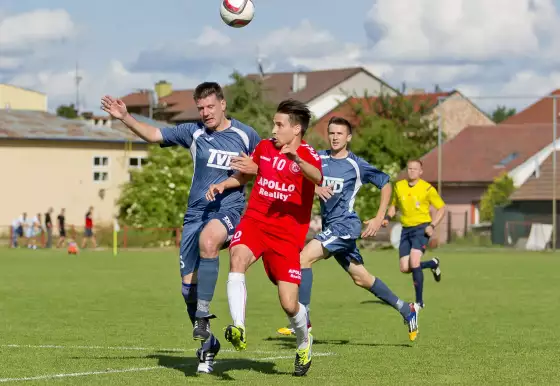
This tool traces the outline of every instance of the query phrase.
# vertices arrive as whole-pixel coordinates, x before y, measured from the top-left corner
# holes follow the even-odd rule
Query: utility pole
[[[78,115],[79,115],[80,109],[80,99],[79,85],[83,78],[79,75],[79,66],[77,61],[76,63],[75,83],[76,89],[76,95],[75,108]]]

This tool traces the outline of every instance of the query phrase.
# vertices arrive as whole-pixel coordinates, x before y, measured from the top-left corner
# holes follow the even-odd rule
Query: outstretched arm
[[[376,216],[373,218],[364,222],[368,226],[362,234],[363,238],[375,236],[377,232],[382,225],[385,220],[385,215],[387,211],[387,208],[391,199],[392,189],[390,184],[386,183],[381,189],[381,198],[379,207]]]
[[[144,140],[151,143],[163,143],[163,137],[160,129],[143,122],[138,121],[128,113],[126,105],[122,100],[114,98],[110,96],[106,96],[101,99],[102,109],[113,117],[120,120],[138,136]]]

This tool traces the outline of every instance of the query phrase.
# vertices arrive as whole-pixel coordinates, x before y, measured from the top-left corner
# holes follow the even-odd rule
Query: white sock
[[[244,327],[245,325],[245,311],[247,292],[246,294],[245,278],[245,274],[241,273],[234,273],[230,272],[228,276],[227,287],[227,293],[230,312],[234,325]]]
[[[298,302],[299,306],[299,310],[295,316],[289,318],[291,325],[295,332],[296,336],[297,348],[302,349],[306,347],[308,343],[307,313],[305,306]]]

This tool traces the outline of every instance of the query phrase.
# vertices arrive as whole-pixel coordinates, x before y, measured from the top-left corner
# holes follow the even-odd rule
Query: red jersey
[[[93,228],[93,222],[92,217],[90,212],[88,212],[85,217],[85,227],[89,229]]]
[[[249,199],[245,216],[258,220],[273,228],[275,233],[284,233],[295,239],[302,248],[308,231],[313,202],[315,187],[314,183],[304,177],[299,166],[294,162],[290,160],[276,148],[272,140],[267,139],[260,142],[251,156],[253,160],[258,166],[258,170],[254,186]],[[322,172],[320,157],[312,147],[303,141],[297,150],[300,158],[314,166]]]

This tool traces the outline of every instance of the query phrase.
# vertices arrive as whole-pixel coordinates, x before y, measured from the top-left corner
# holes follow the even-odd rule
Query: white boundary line
[[[70,350],[74,349],[87,350],[104,350],[127,351],[152,351],[183,352],[187,352],[196,351],[197,349],[166,348],[142,347],[130,347],[110,346],[106,347],[102,346],[82,346],[78,345],[74,346],[50,345],[38,345],[16,344],[5,344],[0,346],[2,348],[27,348],[50,349],[65,349]],[[263,351],[257,350],[255,351],[248,351],[248,353],[261,354],[275,354],[279,351]],[[237,352],[236,350],[230,349],[224,349],[219,352]]]
[[[29,377],[9,378],[1,378],[0,383],[13,382],[56,379],[62,378],[109,374],[135,372],[159,370],[172,368],[176,369],[186,367],[186,365],[182,365],[178,366],[157,366],[133,368],[98,371],[67,373],[45,375]],[[280,356],[261,358],[251,358],[248,360],[258,361],[273,360],[288,359],[292,359],[293,355],[288,356]],[[330,352],[324,353],[315,353],[314,356],[319,357],[331,356],[337,354]],[[235,361],[235,359],[227,359],[216,361],[216,365],[229,362]]]

